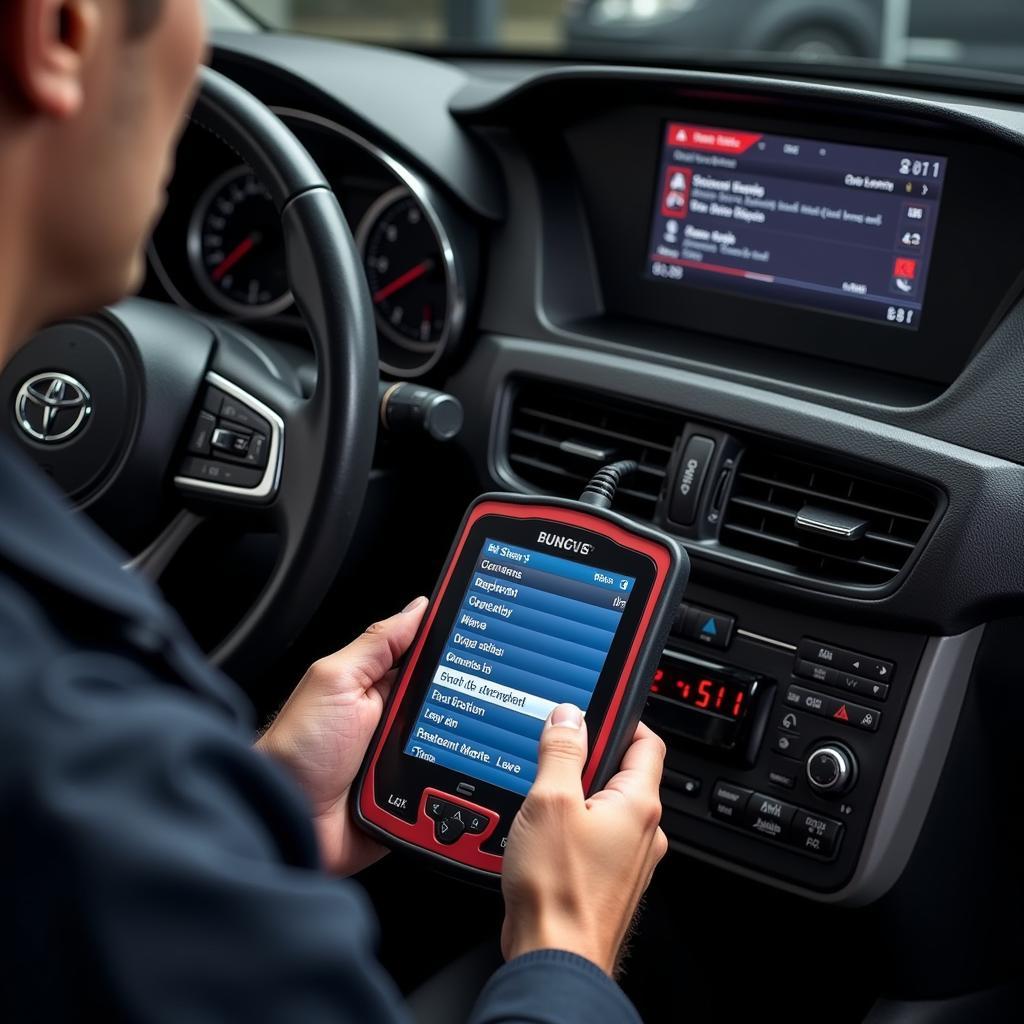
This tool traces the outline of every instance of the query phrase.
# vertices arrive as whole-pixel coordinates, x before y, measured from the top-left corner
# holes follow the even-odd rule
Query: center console
[[[645,720],[667,741],[668,751],[663,791],[664,825],[670,838],[709,855],[821,892],[836,891],[850,880],[861,854],[909,692],[924,648],[924,639],[907,634],[878,632],[790,613],[699,587],[691,587],[652,686]]]

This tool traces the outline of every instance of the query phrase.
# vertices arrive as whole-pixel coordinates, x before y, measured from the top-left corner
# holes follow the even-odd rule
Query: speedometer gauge
[[[416,352],[431,352],[443,341],[447,331],[451,301],[451,253],[439,238],[421,204],[407,187],[398,187],[381,196],[368,211],[359,228],[357,235],[380,331],[398,346]]]
[[[187,240],[189,260],[199,285],[210,300],[226,313],[243,317],[271,316],[281,312],[292,303],[285,262],[283,236],[277,211],[267,191],[247,167],[237,167],[216,179],[198,201],[190,223]]]

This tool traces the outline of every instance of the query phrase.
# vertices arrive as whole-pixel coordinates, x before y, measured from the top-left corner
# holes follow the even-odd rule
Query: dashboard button
[[[688,440],[678,467],[678,474],[670,507],[669,516],[675,523],[686,526],[691,525],[696,517],[699,500],[703,491],[708,469],[715,452],[715,443],[710,438],[695,435]]]
[[[832,666],[801,659],[796,662],[795,675],[829,686],[839,686],[840,672]]]
[[[796,776],[777,771],[771,771],[769,774],[769,780],[772,784],[788,789],[794,788],[796,783]]]
[[[752,791],[729,783],[720,781],[715,786],[711,796],[711,813],[717,818],[737,824],[741,823],[747,802],[752,795]]]
[[[800,741],[798,736],[784,732],[779,732],[773,744],[773,749],[787,757],[800,758]]]
[[[863,677],[874,681],[887,682],[892,679],[895,669],[894,663],[861,655],[851,654],[849,658],[849,663],[842,665],[844,669]]]
[[[743,823],[747,829],[776,840],[787,841],[790,836],[790,826],[798,810],[795,806],[770,795],[755,792],[748,802]]]
[[[838,668],[842,653],[839,648],[808,638],[803,638],[800,643],[798,649],[798,659]]]
[[[697,797],[702,789],[701,779],[666,768],[663,772],[663,787],[682,793],[691,798]]]
[[[684,636],[688,639],[719,649],[726,649],[730,644],[736,621],[734,617],[699,607],[691,607],[686,617],[684,628]]]
[[[842,823],[799,808],[792,822],[790,842],[795,846],[805,851],[823,856],[833,856],[844,827]]]
[[[885,701],[888,697],[890,688],[888,684],[869,681],[865,679],[863,688],[860,691],[863,695],[879,701]]]
[[[890,682],[895,670],[894,663],[865,655],[809,638],[804,638],[800,643],[798,649],[798,661],[804,661],[826,666],[856,676],[874,681]],[[798,675],[806,674],[798,671]],[[811,675],[806,678],[816,678]]]
[[[776,726],[782,730],[798,734],[800,732],[802,723],[800,714],[787,708],[781,710],[776,719]]]
[[[785,700],[787,704],[802,708],[811,713],[865,731],[876,732],[881,722],[881,713],[877,710],[796,686],[791,686],[787,689]]]

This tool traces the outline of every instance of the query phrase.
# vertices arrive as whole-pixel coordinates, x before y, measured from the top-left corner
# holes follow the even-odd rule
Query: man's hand
[[[620,951],[640,899],[649,884],[654,869],[669,847],[659,823],[661,815],[659,788],[666,749],[663,741],[641,722],[619,770],[603,790],[585,800],[580,778],[587,754],[587,730],[580,710],[570,705],[559,705],[552,713],[541,735],[537,776],[511,828],[504,859],[502,886],[507,909],[501,943],[506,960],[537,949],[554,948],[576,952],[613,975]]]
[[[395,679],[395,666],[412,642],[428,601],[420,597],[399,614],[369,627],[358,639],[344,649],[313,664],[256,746],[282,763],[294,775],[310,800],[325,866],[337,874],[349,876],[376,861],[387,851],[356,826],[350,816],[349,794]]]

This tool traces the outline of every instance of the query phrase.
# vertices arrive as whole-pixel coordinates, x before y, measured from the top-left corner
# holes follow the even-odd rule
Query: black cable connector
[[[624,460],[609,465],[600,470],[590,481],[582,493],[579,499],[582,503],[602,508],[610,508],[622,479],[626,476],[638,470],[640,465],[634,460]]]

